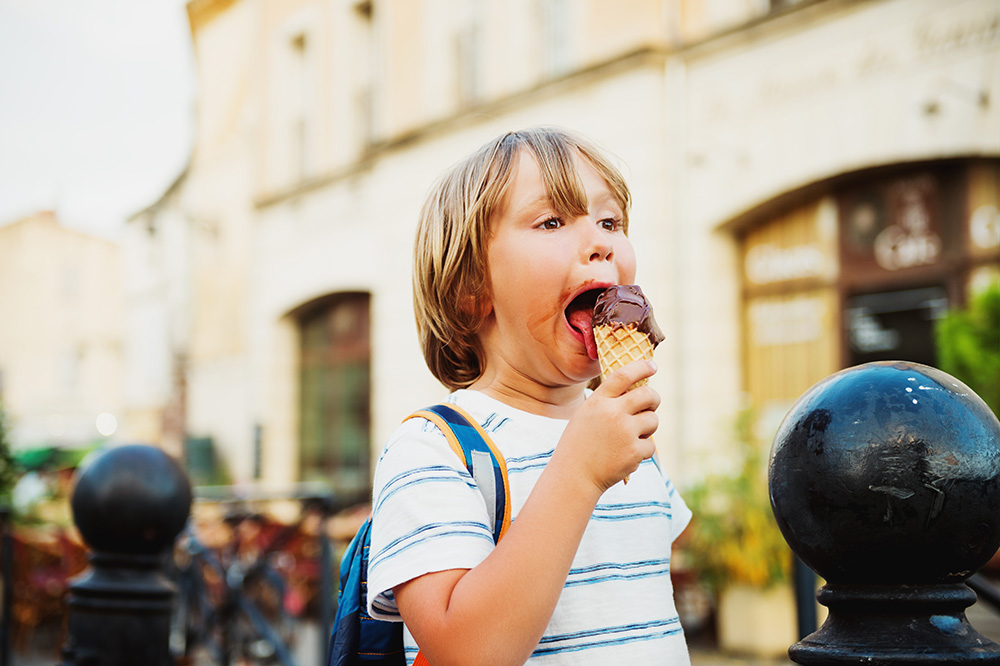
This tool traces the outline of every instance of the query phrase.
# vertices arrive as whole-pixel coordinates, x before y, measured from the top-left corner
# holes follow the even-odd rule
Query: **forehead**
[[[577,148],[572,148],[564,154],[538,153],[531,149],[522,147],[511,162],[511,168],[499,207],[508,211],[534,205],[555,207],[559,214],[585,215],[589,206],[588,196],[602,198],[607,196],[616,200],[605,177],[592,162],[585,157]]]
[[[501,208],[519,207],[540,200],[549,201],[549,188],[542,174],[542,169],[536,156],[530,149],[520,149],[512,162],[507,184],[501,202]]]

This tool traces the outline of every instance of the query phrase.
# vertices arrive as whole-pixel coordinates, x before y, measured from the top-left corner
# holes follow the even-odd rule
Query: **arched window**
[[[996,282],[1000,266],[1000,159],[957,159],[922,163],[891,165],[843,175],[764,206],[742,223],[743,295],[745,386],[756,407],[782,415],[794,400],[813,383],[842,368],[871,361],[899,359],[937,365],[935,321],[950,307],[959,306],[982,285]]]
[[[298,315],[301,335],[300,378],[300,477],[302,481],[322,480],[332,484],[335,491],[343,496],[366,495],[369,487],[370,427],[370,296],[365,293],[344,293],[322,298],[303,308]]]

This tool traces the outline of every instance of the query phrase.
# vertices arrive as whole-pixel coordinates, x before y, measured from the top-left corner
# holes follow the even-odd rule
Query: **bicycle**
[[[298,666],[292,652],[292,618],[285,608],[286,584],[270,560],[279,548],[281,539],[273,539],[268,548],[246,558],[239,535],[240,527],[247,521],[261,521],[259,516],[238,511],[227,514],[226,521],[238,536],[218,553],[201,542],[189,523],[176,544],[173,570],[177,591],[170,636],[171,652],[180,660],[191,660],[198,649],[203,649],[216,664],[249,664]]]

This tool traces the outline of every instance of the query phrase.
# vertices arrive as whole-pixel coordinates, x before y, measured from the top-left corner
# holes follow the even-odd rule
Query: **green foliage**
[[[982,398],[995,414],[1000,414],[1000,285],[994,285],[971,298],[966,309],[952,311],[936,322],[935,335],[939,367],[966,384]]]
[[[12,453],[6,412],[0,403],[0,505],[10,505],[12,491],[17,479],[17,472]]]
[[[736,475],[713,474],[684,494],[694,514],[688,537],[682,547],[686,565],[698,572],[700,580],[717,590],[729,583],[740,583],[763,589],[788,580],[790,576],[791,554],[775,521],[770,505],[766,474],[766,457],[759,442],[753,437],[754,411],[747,409],[738,416],[734,441],[738,463]]]

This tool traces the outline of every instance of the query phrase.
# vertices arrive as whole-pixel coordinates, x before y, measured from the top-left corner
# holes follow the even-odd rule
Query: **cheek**
[[[490,249],[488,256],[487,286],[490,309],[497,315],[503,319],[513,305],[515,310],[520,300],[519,296],[524,290],[525,272],[523,267],[519,267],[516,263],[517,255],[510,252],[510,248],[501,243],[495,243]]]
[[[630,241],[626,237],[616,250],[617,264],[622,284],[633,284],[635,279],[636,265],[636,259],[634,249]]]
[[[518,242],[519,238],[506,235],[494,240],[488,252],[488,278],[494,294],[529,291],[538,286],[540,280],[545,278],[547,269],[551,262],[545,254],[537,251],[530,243]]]
[[[554,274],[552,257],[542,254],[526,252],[525,246],[518,247],[516,252],[504,252],[511,249],[499,246],[492,249],[489,256],[491,267],[489,274],[492,313],[500,327],[515,327],[520,334],[526,331],[534,338],[532,331],[540,324],[550,319],[553,311],[551,285],[562,285]]]

